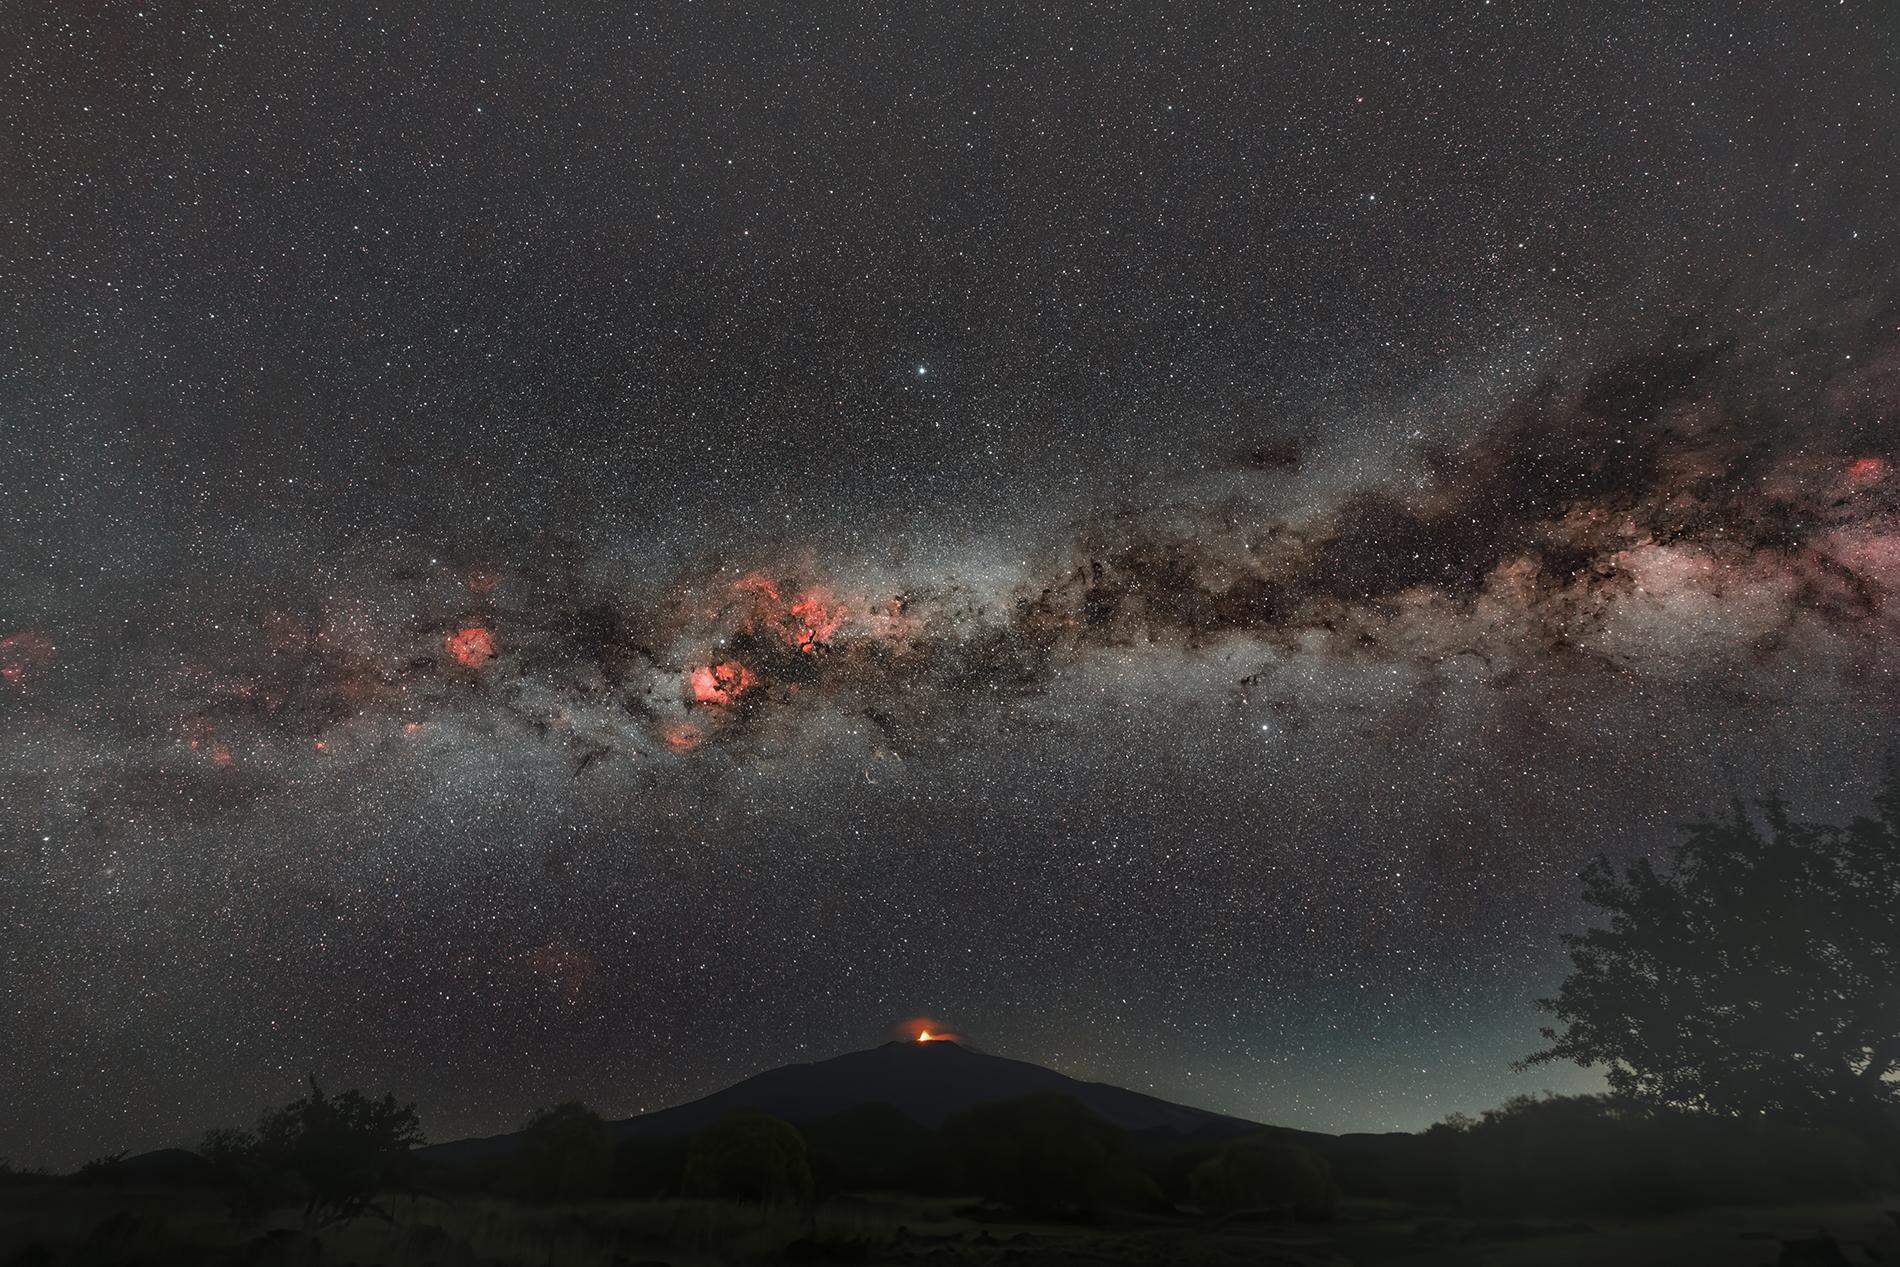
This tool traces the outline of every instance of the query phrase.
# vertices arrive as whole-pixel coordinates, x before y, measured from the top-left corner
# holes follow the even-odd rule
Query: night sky
[[[1821,818],[1862,808],[1900,707],[1900,19],[1892,2],[902,5],[898,3],[249,4],[48,0],[0,7],[0,1157],[48,1166],[178,1142],[295,1097],[301,1075],[416,1099],[432,1140],[512,1128],[531,1108],[576,1096],[617,1117],[705,1093],[758,1069],[875,1044],[900,1017],[935,1016],[984,1049],[1258,1120],[1327,1130],[1408,1129],[1527,1090],[1596,1087],[1576,1069],[1521,1074],[1587,856],[1663,851],[1685,816],[1776,785]]]

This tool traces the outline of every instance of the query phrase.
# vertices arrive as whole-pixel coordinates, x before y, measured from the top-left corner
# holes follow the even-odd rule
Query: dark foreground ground
[[[1089,1264],[1319,1267],[1352,1264],[1680,1267],[1900,1263],[1900,1225],[1879,1205],[1837,1205],[1709,1211],[1654,1220],[1475,1220],[1386,1207],[1351,1206],[1337,1224],[1309,1227],[1125,1218],[1090,1227],[976,1220],[957,1201],[874,1195],[833,1200],[808,1214],[698,1201],[638,1201],[552,1209],[527,1209],[492,1200],[401,1199],[392,1205],[393,1222],[361,1219],[308,1234],[291,1210],[243,1225],[231,1219],[219,1193],[172,1189],[91,1190],[48,1187],[0,1191],[0,1267],[74,1267],[94,1265],[320,1267],[377,1264],[440,1267],[711,1267],[715,1264],[840,1263],[923,1265]],[[1830,1236],[1839,1253],[1811,1239]]]

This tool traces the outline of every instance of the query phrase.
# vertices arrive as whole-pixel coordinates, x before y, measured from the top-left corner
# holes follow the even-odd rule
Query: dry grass
[[[1392,1262],[1413,1266],[1508,1267],[1662,1266],[1755,1267],[1776,1261],[1780,1240],[1827,1230],[1844,1243],[1850,1262],[1900,1261],[1900,1230],[1875,1206],[1815,1206],[1768,1210],[1717,1210],[1663,1219],[1552,1222],[1439,1218],[1362,1206],[1333,1227],[1215,1226],[1179,1219],[1132,1218],[1090,1227],[971,1221],[950,1200],[880,1195],[841,1198],[807,1212],[704,1201],[637,1201],[539,1209],[484,1199],[397,1199],[393,1224],[366,1218],[307,1234],[291,1210],[249,1224],[233,1220],[218,1193],[201,1191],[45,1187],[0,1191],[0,1265],[158,1267],[338,1267],[343,1264],[433,1267],[620,1267],[663,1263],[681,1267],[780,1262],[844,1262],[962,1267],[1085,1264],[1325,1267]]]

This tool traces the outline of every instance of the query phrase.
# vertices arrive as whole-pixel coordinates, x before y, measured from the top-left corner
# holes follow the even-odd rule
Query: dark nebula
[[[1019,10],[986,16],[867,6],[550,13],[354,4],[271,15],[174,2],[14,8],[0,70],[16,103],[0,227],[0,1065],[17,1075],[0,1156],[50,1164],[179,1141],[277,1099],[305,1072],[419,1098],[433,1138],[504,1129],[535,1105],[577,1096],[624,1116],[777,1064],[874,1042],[896,1021],[1228,1113],[1319,1129],[1405,1129],[1584,1073],[1519,1075],[1588,855],[1661,850],[1686,815],[1776,785],[1813,813],[1860,807],[1900,707],[1900,58],[1888,5],[1695,4],[1678,11],[1500,4],[1441,19],[1377,7]]]

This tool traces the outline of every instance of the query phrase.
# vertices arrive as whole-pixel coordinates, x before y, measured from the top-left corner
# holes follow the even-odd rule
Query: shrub
[[[364,1214],[389,1215],[374,1200],[383,1191],[407,1186],[411,1173],[410,1149],[423,1141],[414,1105],[400,1105],[389,1094],[376,1101],[354,1090],[329,1097],[312,1078],[308,1096],[263,1115],[255,1132],[219,1128],[206,1135],[201,1151],[239,1195],[239,1205],[253,1213],[292,1192],[303,1199],[306,1223],[328,1223]]]
[[[966,1184],[980,1195],[1026,1214],[1065,1216],[1092,1213],[1104,1205],[1158,1205],[1161,1196],[1153,1183],[1135,1167],[1124,1133],[1066,1094],[1046,1092],[974,1107],[952,1116],[941,1129],[944,1141]]]
[[[943,1158],[940,1142],[932,1132],[889,1104],[871,1104],[851,1108],[800,1127],[809,1147],[816,1191],[821,1197],[839,1192],[877,1189],[916,1192],[954,1192]]]
[[[769,1205],[808,1204],[812,1196],[813,1184],[805,1140],[793,1125],[776,1118],[754,1113],[739,1113],[725,1118],[695,1135],[689,1147],[682,1187],[687,1195],[760,1202]]]
[[[594,1200],[610,1195],[614,1181],[615,1155],[608,1129],[601,1117],[585,1105],[571,1101],[535,1113],[526,1125],[516,1152],[504,1170],[504,1190],[519,1199],[542,1204]]]
[[[1327,1143],[1326,1155],[1342,1193],[1358,1198],[1453,1205],[1459,1198],[1456,1152],[1459,1138],[1454,1127],[1440,1124],[1420,1134],[1397,1133],[1345,1138]]]
[[[81,1186],[113,1187],[124,1186],[128,1181],[128,1172],[125,1162],[125,1151],[116,1154],[97,1157],[87,1161],[71,1176],[71,1182]]]
[[[14,1167],[9,1159],[0,1157],[0,1187],[30,1186],[47,1182],[53,1177],[45,1169],[22,1169]]]
[[[1340,1193],[1327,1160],[1312,1151],[1273,1136],[1255,1136],[1228,1144],[1193,1169],[1190,1178],[1191,1199],[1206,1213],[1221,1216],[1256,1210],[1282,1210],[1302,1221],[1330,1221],[1337,1209]]]
[[[671,1197],[680,1195],[688,1155],[689,1141],[676,1138],[646,1139],[636,1138],[622,1141],[615,1150],[613,1190],[624,1196],[639,1198]]]
[[[1866,1142],[1849,1132],[1643,1107],[1609,1097],[1516,1098],[1474,1122],[1433,1128],[1450,1136],[1460,1202],[1475,1212],[1656,1214],[1717,1205],[1768,1205],[1869,1196],[1883,1180],[1877,1156]]]

